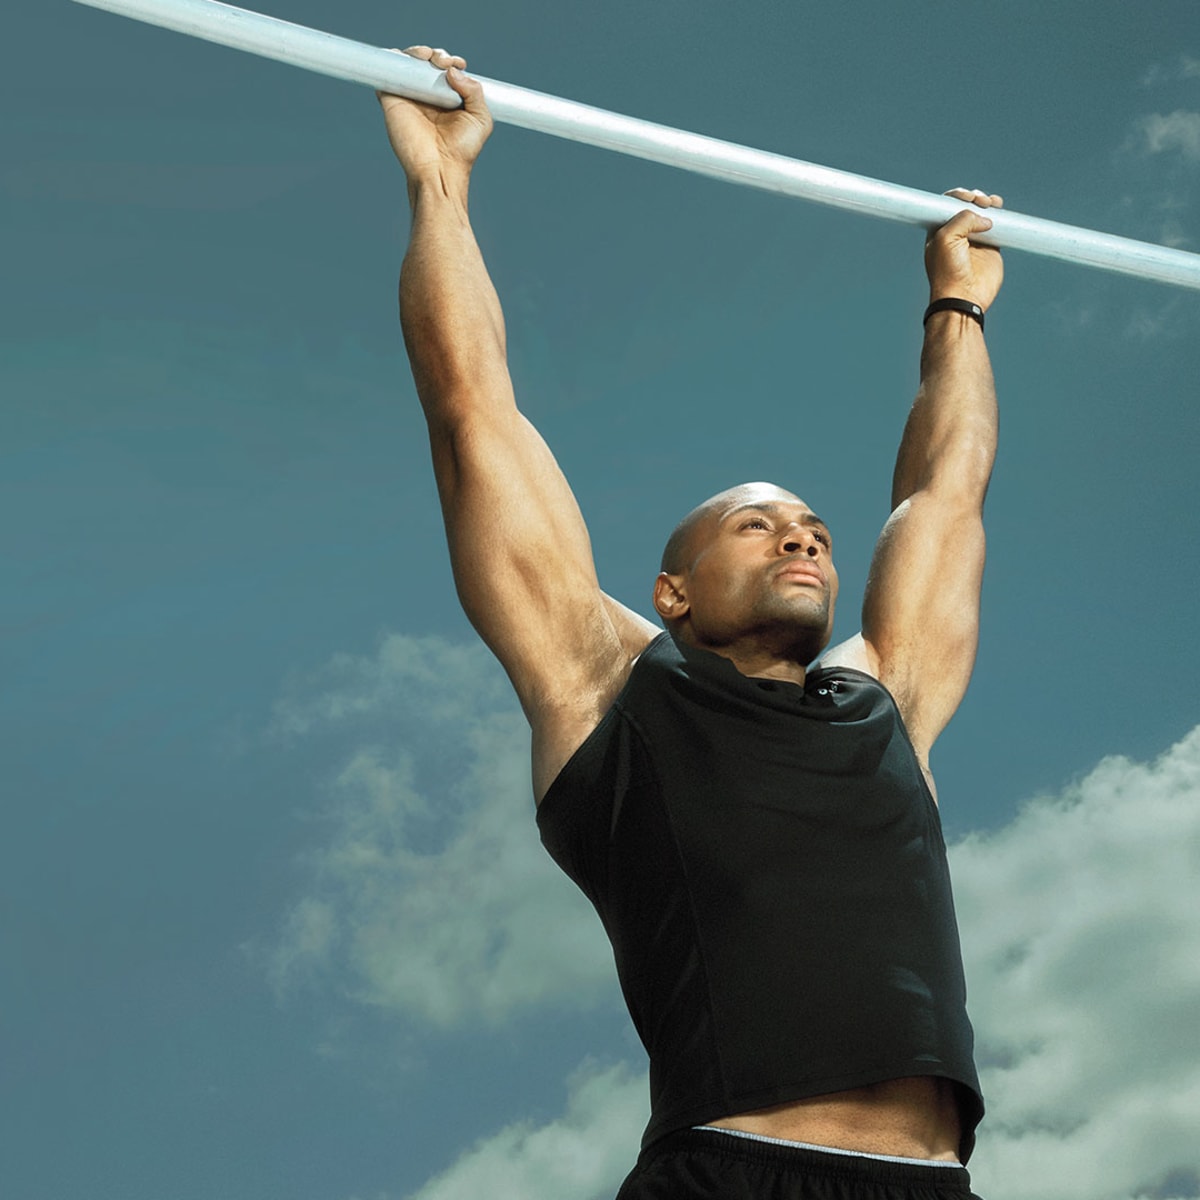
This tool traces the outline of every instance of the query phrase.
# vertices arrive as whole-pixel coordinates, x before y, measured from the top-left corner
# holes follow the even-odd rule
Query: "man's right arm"
[[[573,494],[543,439],[517,409],[507,366],[503,314],[469,223],[467,205],[470,169],[492,126],[479,84],[452,70],[447,79],[464,99],[464,108],[447,113],[389,96],[381,96],[394,149],[407,173],[412,216],[410,243],[401,274],[400,301],[404,337],[427,425],[457,590],[467,616],[506,669],[533,729],[535,791],[539,800],[565,762],[592,729],[623,684],[631,664],[657,630],[603,595],[597,580],[587,531]],[[411,52],[442,67],[463,61],[423,47]]]

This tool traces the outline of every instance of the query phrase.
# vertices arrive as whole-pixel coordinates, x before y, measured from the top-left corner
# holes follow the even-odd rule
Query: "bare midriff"
[[[822,1095],[707,1122],[712,1126],[836,1149],[951,1162],[958,1162],[961,1128],[954,1084],[940,1077],[907,1077],[852,1090]]]

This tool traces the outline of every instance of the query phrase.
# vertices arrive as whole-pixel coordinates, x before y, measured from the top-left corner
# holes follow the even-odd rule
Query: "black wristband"
[[[976,320],[982,329],[984,325],[984,311],[978,304],[964,299],[954,298],[942,298],[931,303],[925,311],[922,324],[927,324],[930,317],[936,313],[944,311],[956,311],[964,314]]]

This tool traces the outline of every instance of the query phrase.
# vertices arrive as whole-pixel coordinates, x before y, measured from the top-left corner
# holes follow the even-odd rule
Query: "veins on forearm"
[[[921,360],[921,384],[906,425],[897,460],[893,486],[893,508],[920,490],[935,489],[959,496],[966,503],[982,505],[996,449],[998,420],[994,379],[982,332],[972,319],[954,313],[936,314],[927,325]]]
[[[507,380],[505,329],[502,310],[465,212],[465,194],[457,198],[426,190],[414,206],[412,229],[400,279],[400,312],[405,341],[423,403],[442,403],[450,395],[470,390],[491,389],[500,378]]]

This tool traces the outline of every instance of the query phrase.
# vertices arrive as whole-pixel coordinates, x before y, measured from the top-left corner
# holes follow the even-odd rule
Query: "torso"
[[[957,1162],[961,1131],[954,1086],[948,1079],[930,1076],[904,1078],[857,1089],[807,1099],[707,1122],[713,1126],[837,1149],[953,1162]]]
[[[752,1134],[871,1154],[881,1154],[958,1163],[964,1142],[958,1085],[945,1076],[923,1075],[902,1077],[721,1117],[706,1119],[706,1124]],[[630,665],[615,674],[604,696],[591,697],[592,704],[581,704],[572,712],[558,710],[555,719],[535,728],[535,777],[539,801],[572,754],[585,742],[628,678]],[[928,780],[927,765],[919,759],[914,764]],[[767,1007],[780,1011],[779,997]],[[862,668],[841,662],[853,672]],[[777,1025],[775,1035],[780,1037],[783,1025]]]

